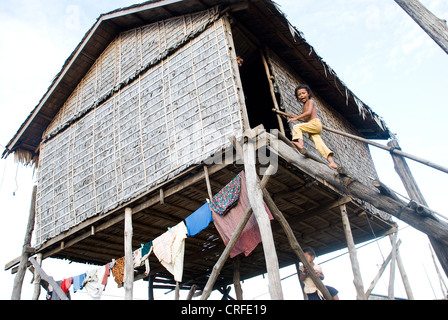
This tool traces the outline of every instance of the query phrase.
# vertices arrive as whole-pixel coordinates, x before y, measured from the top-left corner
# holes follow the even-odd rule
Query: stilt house
[[[124,256],[125,208],[132,212],[132,250],[156,238],[185,219],[245,169],[248,180],[255,177],[248,172],[245,143],[255,141],[256,167],[261,181],[264,169],[272,164],[276,169],[266,185],[266,190],[291,227],[301,247],[313,247],[319,255],[345,248],[347,243],[339,207],[344,206],[349,219],[354,242],[359,243],[388,233],[396,229],[391,216],[345,190],[338,189],[322,174],[312,169],[316,166],[338,179],[338,173],[319,161],[320,157],[309,140],[304,140],[309,156],[304,156],[288,144],[291,134],[287,121],[274,113],[272,109],[299,114],[302,108],[294,96],[295,87],[306,82],[313,89],[320,117],[325,126],[368,139],[389,139],[390,134],[385,122],[365,104],[345,85],[271,0],[183,0],[162,0],[143,3],[101,15],[69,57],[45,94],[7,146],[2,157],[14,154],[17,160],[38,168],[34,240],[35,251],[43,256],[101,265]],[[204,287],[225,246],[212,222],[198,235],[186,239],[182,288]],[[336,161],[349,172],[350,179],[369,186],[377,175],[367,144],[324,130],[323,138],[336,155]],[[268,225],[275,249],[274,256],[280,268],[298,261],[278,220],[274,218]],[[249,256],[238,256],[240,279],[246,279],[268,272],[266,247],[264,241]],[[174,284],[173,278],[156,259],[151,258],[151,277],[160,288]],[[223,288],[233,283],[234,265],[230,259],[223,266],[214,288]],[[297,165],[272,146],[284,145],[304,166]],[[237,65],[237,54],[245,58],[242,68]],[[136,279],[141,278],[142,270],[136,269]]]

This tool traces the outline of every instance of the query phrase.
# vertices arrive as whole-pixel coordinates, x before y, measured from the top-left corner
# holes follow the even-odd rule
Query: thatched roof
[[[321,58],[298,30],[291,25],[275,3],[267,0],[252,1],[242,0],[226,0],[222,1],[210,0],[155,0],[116,10],[100,16],[67,60],[38,104],[33,110],[6,147],[2,155],[3,159],[14,152],[17,160],[28,164],[37,161],[43,133],[73,91],[103,51],[120,32],[161,20],[207,9],[219,5],[224,9],[230,9],[234,18],[289,64],[317,92],[357,129],[367,139],[387,139],[391,136],[385,122],[355,95],[338,77],[331,67]]]

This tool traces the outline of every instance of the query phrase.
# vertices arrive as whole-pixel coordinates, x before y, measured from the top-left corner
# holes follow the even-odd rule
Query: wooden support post
[[[255,145],[256,141],[256,136],[252,130],[249,130],[249,134],[255,138],[247,137],[248,141],[243,145],[245,173],[246,175],[247,190],[249,201],[258,224],[262,240],[267,269],[270,295],[273,300],[282,300],[283,296],[280,277],[278,260],[269,218],[263,203],[263,197],[262,190],[258,182],[258,178],[256,170],[256,150]]]
[[[214,285],[222,269],[230,254],[237,242],[241,234],[250,218],[252,214],[252,209],[250,203],[247,209],[235,230],[225,249],[214,266],[201,296],[201,300],[207,300],[212,292]],[[266,172],[263,178],[261,183],[261,187],[264,188],[269,180],[270,176],[276,167],[270,166]]]
[[[394,164],[395,169],[401,180],[410,198],[411,199],[427,207],[426,201],[415,180],[405,159],[393,152],[392,156]],[[442,242],[437,238],[435,233],[427,233],[429,239],[432,245],[442,267],[446,275],[448,276],[448,245]],[[387,145],[395,150],[399,150],[400,146],[396,140],[392,140]],[[437,220],[434,216],[431,219]]]
[[[446,20],[440,19],[436,16],[423,5],[420,1],[416,0],[394,0],[418,25],[440,46],[448,55],[448,29]]]
[[[148,300],[154,300],[154,281],[155,277],[154,275],[150,275],[148,279]]]
[[[176,281],[175,292],[175,296],[174,300],[178,301],[180,298],[180,285],[178,281]]]
[[[345,234],[349,251],[350,260],[351,260],[352,267],[354,278],[354,284],[356,289],[357,295],[357,300],[365,300],[364,288],[363,285],[359,263],[357,258],[357,254],[356,249],[351,230],[350,224],[345,205],[341,205],[340,208],[342,219]]]
[[[38,300],[40,295],[41,289],[41,278],[38,272],[34,268],[34,290],[32,300]],[[42,261],[42,253],[38,253],[36,256],[36,261],[41,267]]]
[[[243,293],[241,285],[240,274],[240,260],[239,256],[238,256],[233,259],[234,275],[233,279],[234,287],[236,294],[236,299],[239,300],[243,300]]]
[[[397,234],[395,231],[391,237],[392,249],[391,254],[392,252],[390,267],[390,274],[388,292],[388,296],[389,300],[395,300],[394,287],[395,280],[396,262],[396,252],[397,245],[396,247],[397,241]]]
[[[23,282],[30,254],[27,248],[31,246],[31,242],[32,234],[34,229],[35,215],[35,207],[36,199],[37,185],[33,186],[32,196],[27,227],[25,234],[24,243],[22,249],[22,256],[21,256],[19,268],[14,280],[13,292],[12,293],[11,300],[20,300]]]
[[[313,270],[313,268],[308,261],[301,247],[296,238],[292,229],[281,211],[278,209],[269,193],[266,189],[263,189],[263,193],[264,199],[268,207],[278,223],[279,222],[283,229],[288,239],[290,245],[293,250],[297,256],[304,265],[308,270]],[[317,287],[324,296],[326,300],[332,300],[333,298],[319,277],[317,277],[315,273],[310,273],[310,276]]]
[[[32,256],[29,260],[32,264],[41,277],[41,279],[47,282],[48,282],[48,284],[52,286],[53,290],[53,292],[57,294],[61,300],[69,300],[66,295],[62,290],[61,288],[51,276],[48,276]]]
[[[132,208],[126,208],[125,211],[124,249],[125,251],[125,265],[124,278],[125,296],[125,300],[133,300],[133,293],[134,271],[134,265],[132,253],[133,252],[132,247],[133,230],[132,221]]]
[[[367,300],[379,280],[384,272],[387,266],[390,262],[392,257],[392,250],[391,252],[383,263],[374,279],[372,281],[369,287],[366,292],[365,296]],[[398,240],[397,243],[396,247],[398,251],[398,249],[401,244],[401,240]]]
[[[398,247],[399,243],[397,241],[396,248],[396,263],[398,268],[400,272],[401,278],[409,301],[410,300],[414,300],[414,298],[412,290],[405,270],[404,265],[401,258],[399,249]],[[389,236],[391,240],[392,242],[392,238]]]

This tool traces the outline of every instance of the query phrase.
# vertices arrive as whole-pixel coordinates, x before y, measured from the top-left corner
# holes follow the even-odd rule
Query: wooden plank
[[[47,281],[52,287],[54,292],[58,295],[61,300],[69,300],[66,295],[62,290],[61,288],[51,276],[47,275],[37,262],[32,256],[29,260],[32,264],[35,269],[39,274],[42,280]]]

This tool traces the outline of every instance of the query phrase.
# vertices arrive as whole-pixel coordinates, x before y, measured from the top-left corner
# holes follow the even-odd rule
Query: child
[[[326,145],[323,141],[320,135],[322,128],[321,120],[317,116],[317,112],[316,105],[312,97],[311,89],[306,85],[301,85],[295,89],[295,95],[298,100],[303,103],[303,110],[301,115],[299,116],[292,114],[289,115],[288,123],[300,120],[306,121],[304,123],[295,125],[292,130],[293,136],[293,142],[300,151],[304,148],[303,139],[303,133],[308,133],[316,148],[322,156],[328,160],[330,167],[337,169],[338,167],[333,158],[334,154]]]
[[[315,272],[317,277],[323,281],[324,277],[321,266],[314,263],[314,259],[316,255],[313,249],[309,248],[305,248],[304,253],[308,261],[314,270],[308,270],[301,264],[299,268],[301,282],[302,280],[305,284],[304,291],[308,296],[308,300],[324,300],[322,293],[318,289],[309,275],[310,272]],[[334,287],[326,286],[328,290],[333,298],[333,300],[339,300],[338,296],[338,292]]]

